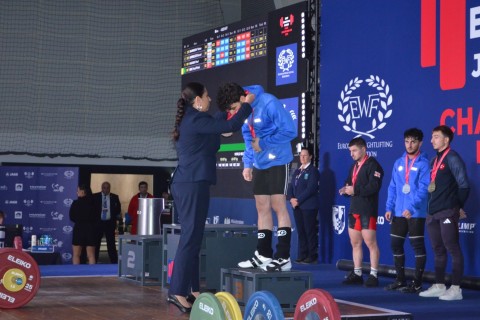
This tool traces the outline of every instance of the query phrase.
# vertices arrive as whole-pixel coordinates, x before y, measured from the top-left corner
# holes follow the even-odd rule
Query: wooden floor
[[[176,307],[166,303],[167,290],[157,286],[151,287],[139,285],[135,283],[122,280],[116,277],[57,277],[53,278],[42,278],[40,288],[36,295],[29,303],[18,309],[0,309],[0,320],[53,320],[57,319],[74,320],[126,319],[131,320],[152,320],[189,319],[188,315],[182,314]]]

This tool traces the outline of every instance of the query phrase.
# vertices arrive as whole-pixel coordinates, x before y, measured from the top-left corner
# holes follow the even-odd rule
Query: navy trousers
[[[199,256],[209,207],[210,193],[210,183],[203,181],[201,182],[173,183],[171,187],[172,195],[174,199],[176,211],[181,227],[181,234],[174,261],[173,271],[170,284],[169,294],[173,295],[186,296],[191,292],[197,292],[200,288],[200,283]]]
[[[298,207],[294,209],[294,216],[296,224],[298,237],[298,259],[310,258],[313,260],[317,260],[318,256],[318,221],[317,217],[318,213],[318,209],[301,209]]]
[[[96,227],[96,246],[95,255],[97,263],[98,263],[101,241],[104,234],[106,239],[107,247],[109,258],[111,263],[114,264],[118,263],[118,257],[115,240],[115,232],[116,222],[113,220],[109,220],[107,221],[101,221],[97,222]]]

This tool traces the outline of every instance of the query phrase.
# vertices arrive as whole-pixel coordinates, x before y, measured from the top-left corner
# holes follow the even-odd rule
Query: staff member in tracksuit
[[[430,167],[427,155],[420,150],[423,140],[423,132],[415,127],[404,131],[405,153],[395,161],[388,190],[385,218],[391,223],[390,233],[391,245],[396,273],[396,280],[384,288],[388,290],[398,290],[405,293],[418,293],[422,287],[422,279],[426,261],[426,253],[424,237],[425,231],[425,220],[427,209],[427,203],[428,193],[427,188],[430,181]],[[405,277],[405,253],[404,246],[407,233],[415,255],[415,272],[414,279],[408,286]]]
[[[344,187],[339,190],[340,195],[345,195],[350,196],[350,206],[348,219],[350,240],[352,247],[352,252],[354,265],[354,269],[346,278],[342,284],[355,285],[359,285],[363,284],[362,270],[362,259],[363,255],[362,242],[365,242],[370,252],[370,257],[371,269],[370,274],[365,283],[367,287],[378,287],[378,279],[377,274],[380,255],[376,237],[376,225],[378,214],[378,209],[379,193],[382,183],[384,172],[382,168],[375,158],[369,156],[366,151],[366,142],[362,137],[352,139],[349,143],[349,150],[352,158],[355,162],[351,167]]]
[[[191,303],[186,299],[189,295],[192,301],[199,293],[200,284],[199,265],[199,256],[209,204],[210,194],[210,186],[216,183],[216,154],[220,146],[220,134],[239,130],[252,110],[250,104],[254,99],[254,95],[247,95],[237,107],[238,111],[229,121],[225,112],[220,112],[213,116],[209,114],[210,98],[204,85],[197,83],[189,83],[183,90],[177,104],[177,112],[173,136],[178,157],[178,165],[172,179],[171,191],[174,199],[177,213],[181,222],[181,234],[174,262],[173,271],[167,301],[175,305],[184,313],[191,311]]]
[[[426,224],[430,240],[435,256],[435,283],[428,289],[419,294],[423,297],[437,297],[441,300],[459,300],[464,299],[460,287],[464,269],[464,259],[459,242],[459,234],[458,225],[459,219],[467,217],[463,208],[469,194],[469,186],[465,164],[459,154],[450,148],[454,135],[448,126],[442,125],[433,128],[431,142],[437,153],[436,157],[431,161],[431,181],[428,187],[429,194],[428,205],[428,214],[426,220]],[[447,261],[447,251],[452,257],[452,286],[447,290],[445,284],[445,273]]]
[[[298,237],[298,256],[295,262],[309,264],[316,263],[318,258],[318,218],[319,200],[318,196],[319,188],[319,174],[318,170],[312,163],[312,153],[309,148],[303,147],[300,153],[300,160],[301,166],[295,171],[293,175],[287,191],[287,197],[294,210],[294,216],[296,224]]]

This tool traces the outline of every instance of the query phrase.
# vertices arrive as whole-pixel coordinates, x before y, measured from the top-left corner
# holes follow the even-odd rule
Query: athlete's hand
[[[252,103],[255,99],[255,94],[251,93],[249,93],[249,95],[248,93],[246,97],[245,95],[245,99],[244,102],[251,104],[252,104]]]
[[[387,211],[385,214],[385,218],[389,223],[391,220],[391,213],[392,215],[391,211]]]
[[[251,168],[244,168],[242,173],[243,177],[246,181],[252,181],[253,176],[252,173],[253,169]]]
[[[407,209],[408,210],[404,210],[404,212],[402,214],[403,217],[407,219],[410,219],[412,216],[411,212]]]
[[[463,219],[467,218],[467,215],[463,208],[462,207],[459,211],[460,214],[459,219]]]
[[[256,137],[258,138],[253,138],[252,143],[251,141],[252,147],[253,148],[255,152],[259,152],[262,151],[260,146],[259,144],[260,138]]]
[[[344,187],[344,193],[348,195],[353,196],[354,194],[354,188],[355,187],[351,186],[348,185]]]

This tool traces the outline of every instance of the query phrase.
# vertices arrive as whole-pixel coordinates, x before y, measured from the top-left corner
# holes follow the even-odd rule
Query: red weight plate
[[[39,289],[40,283],[40,272],[37,264],[33,258],[28,254],[16,249],[0,249],[0,264],[2,267],[0,270],[0,279],[2,282],[0,285],[0,308],[8,309],[21,307],[33,299]],[[16,274],[15,270],[20,270],[26,275],[19,278],[18,281],[25,281],[25,284],[21,290],[16,292],[7,284],[3,283],[4,276],[6,281],[16,281],[15,274]]]
[[[297,303],[294,315],[294,320],[315,320],[319,319],[340,320],[341,317],[339,309],[337,304],[331,295],[327,291],[320,289],[311,289],[302,294]]]

